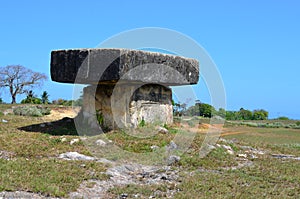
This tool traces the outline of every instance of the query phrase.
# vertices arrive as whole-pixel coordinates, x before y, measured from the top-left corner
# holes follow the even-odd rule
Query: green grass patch
[[[179,186],[180,192],[175,195],[175,198],[243,198],[299,198],[300,194],[299,182],[300,178],[295,168],[299,168],[300,162],[292,161],[283,162],[279,160],[269,159],[264,159],[262,160],[257,160],[254,167],[248,167],[238,170],[234,170],[219,172],[196,172],[194,176],[185,176],[183,181]]]
[[[70,161],[66,161],[54,159],[40,159],[30,160],[23,158],[8,160],[10,161],[0,159],[0,191],[11,191],[22,190],[24,191],[40,193],[47,196],[60,197],[65,197],[69,192],[76,191],[82,181],[90,179],[106,179],[107,177],[99,172],[105,171],[105,167],[102,164],[93,162]]]

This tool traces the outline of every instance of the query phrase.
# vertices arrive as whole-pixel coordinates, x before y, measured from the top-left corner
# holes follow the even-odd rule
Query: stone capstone
[[[53,81],[67,83],[98,84],[98,82],[114,83],[121,79],[132,82],[139,82],[160,84],[169,85],[178,85],[197,84],[199,77],[199,64],[197,60],[173,55],[138,50],[120,49],[73,49],[69,50],[56,50],[51,52],[51,78]]]

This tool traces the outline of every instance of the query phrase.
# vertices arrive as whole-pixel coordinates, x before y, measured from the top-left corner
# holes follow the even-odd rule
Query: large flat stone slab
[[[199,62],[194,59],[172,55],[138,50],[118,49],[72,49],[68,50],[56,50],[51,52],[51,77],[53,81],[65,83],[100,84],[98,83],[114,83],[120,80],[131,83],[137,82],[163,84],[166,85],[180,85],[197,84],[199,77]]]

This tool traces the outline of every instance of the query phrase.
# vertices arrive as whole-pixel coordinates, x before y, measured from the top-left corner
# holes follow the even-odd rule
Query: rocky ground
[[[300,157],[286,154],[274,154],[270,151],[262,148],[257,148],[250,146],[241,145],[237,139],[226,139],[220,138],[216,144],[208,146],[212,150],[222,149],[228,155],[234,158],[236,164],[233,166],[222,167],[217,169],[199,168],[193,171],[182,169],[181,165],[175,164],[180,160],[180,156],[170,156],[166,166],[143,165],[136,162],[119,162],[113,161],[103,158],[98,158],[84,155],[74,151],[59,154],[59,156],[50,158],[64,159],[70,161],[79,161],[100,162],[108,166],[106,171],[102,172],[108,177],[103,180],[97,180],[93,179],[83,181],[76,191],[69,193],[68,198],[116,198],[115,194],[110,193],[110,189],[118,187],[122,187],[130,185],[138,185],[142,186],[153,185],[170,185],[167,189],[161,190],[154,190],[149,198],[173,198],[173,195],[181,191],[178,187],[182,183],[181,174],[192,177],[198,172],[205,173],[220,173],[232,170],[236,170],[248,167],[253,167],[256,159],[268,157],[286,160],[287,159],[300,160]],[[51,199],[55,198],[49,197],[41,194],[22,191],[9,192],[9,191],[0,192],[0,198],[36,198],[40,199],[44,198]],[[73,117],[77,114],[73,110],[67,109],[54,109],[51,115],[45,117],[45,121],[52,120],[58,120],[67,117]],[[143,194],[138,192],[134,193],[120,193],[117,198],[146,198]],[[0,150],[0,159],[10,160],[15,154],[5,150]],[[61,136],[61,142],[70,145],[75,145],[80,141],[79,137],[68,141],[65,137]],[[110,145],[106,141],[99,139],[96,142],[96,146],[107,147]],[[178,148],[172,140],[166,147],[170,150]],[[168,130],[164,128],[160,127],[157,132],[164,134],[168,134]],[[154,151],[159,146],[152,146]],[[47,128],[45,126],[41,128]],[[234,148],[235,146],[238,150]]]

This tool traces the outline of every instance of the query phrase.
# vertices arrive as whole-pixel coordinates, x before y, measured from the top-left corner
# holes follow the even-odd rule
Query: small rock
[[[79,139],[75,138],[77,139],[73,139],[70,141],[70,145],[72,145],[79,142]]]
[[[157,129],[158,133],[166,134],[170,133],[169,132],[166,128],[162,127],[159,126]]]
[[[168,146],[169,151],[170,150],[174,150],[178,148],[177,144],[173,141],[172,140]]]
[[[238,154],[237,156],[239,157],[246,158],[247,158],[247,154]]]
[[[209,151],[216,149],[216,147],[212,145],[210,145],[208,144],[207,148],[209,149],[207,150],[211,150]]]
[[[234,155],[234,151],[232,150],[227,150],[226,152],[231,155]]]
[[[82,160],[91,161],[96,159],[93,157],[84,155],[77,152],[65,152],[67,153],[60,154],[58,158],[68,160]]]
[[[150,147],[154,152],[156,150],[159,149],[159,147],[155,145],[154,145]]]
[[[251,154],[250,153],[249,158],[253,159],[257,159],[258,157],[255,155]]]
[[[46,125],[44,124],[40,124],[40,127],[44,128]]]
[[[120,196],[120,199],[124,199],[128,197],[128,194],[124,193],[123,192]]]
[[[7,123],[8,121],[4,119],[2,119],[3,124],[4,123]]]
[[[97,140],[96,140],[95,144],[99,146],[106,146],[106,142],[100,139],[99,139]]]
[[[106,164],[113,164],[113,162],[104,158],[101,158],[96,161],[98,162]]]
[[[227,150],[232,150],[232,148],[231,147],[226,145],[222,145],[223,148]]]
[[[167,163],[169,165],[171,165],[180,161],[180,157],[178,156],[172,155],[168,158]]]
[[[49,126],[52,126],[52,123],[51,122],[47,122],[48,127]]]
[[[68,140],[66,138],[62,138],[61,141],[62,142],[66,142]]]
[[[227,143],[227,140],[226,140],[222,138],[220,138],[219,141],[222,142]]]
[[[279,154],[271,154],[272,157],[282,159],[292,159],[296,157],[293,155]]]

